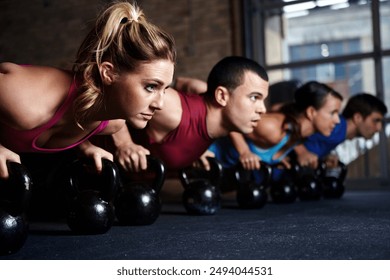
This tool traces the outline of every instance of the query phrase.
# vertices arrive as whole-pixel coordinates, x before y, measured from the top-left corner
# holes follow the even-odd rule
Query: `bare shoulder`
[[[1,121],[19,129],[30,129],[40,125],[48,121],[52,116],[64,99],[68,93],[71,82],[71,77],[68,72],[56,68],[36,66],[22,66],[11,63],[0,63],[0,104],[1,102],[0,113]]]
[[[14,63],[8,62],[2,62],[4,63],[0,63],[0,75],[2,74],[4,74],[2,75],[7,74],[17,69],[19,68],[17,67],[21,67],[20,66]]]
[[[262,117],[254,131],[251,135],[252,141],[258,142],[267,143],[271,145],[278,143],[284,135],[284,131],[282,127],[283,122],[284,118],[283,114],[277,113],[265,113]]]

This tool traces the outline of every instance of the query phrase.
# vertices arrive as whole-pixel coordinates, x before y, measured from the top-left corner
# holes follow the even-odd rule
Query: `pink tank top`
[[[70,149],[75,147],[90,138],[90,137],[99,133],[108,125],[109,121],[102,121],[97,128],[96,128],[87,135],[75,143],[69,146],[61,148],[41,148],[36,145],[36,141],[42,133],[50,128],[56,124],[62,117],[72,104],[73,101],[76,95],[77,87],[74,80],[70,88],[66,99],[56,112],[51,120],[45,124],[39,127],[29,130],[17,130],[3,124],[0,129],[0,141],[2,145],[16,153],[29,152],[58,152]]]

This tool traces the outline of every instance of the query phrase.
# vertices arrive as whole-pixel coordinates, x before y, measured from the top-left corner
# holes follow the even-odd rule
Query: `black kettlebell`
[[[219,186],[222,174],[222,165],[215,158],[207,157],[210,164],[210,170],[208,171],[202,168],[189,167],[181,170],[179,174],[184,190],[182,197],[182,202],[188,214],[195,215],[214,215],[221,208],[221,196]]]
[[[344,181],[346,177],[347,173],[347,166],[343,163],[340,161],[338,161],[338,166],[334,168],[326,168],[326,163],[325,165],[323,175],[321,178],[324,198],[330,198],[328,199],[337,198],[341,198],[344,193],[345,190]]]
[[[322,185],[319,179],[321,175],[322,171],[321,164],[319,165],[320,167],[315,169],[310,167],[304,167],[300,165],[296,162],[294,162],[295,176],[295,183],[297,187],[298,191],[298,196],[300,200],[304,201],[315,200],[319,200],[322,195]]]
[[[122,186],[118,192],[115,202],[115,210],[116,216],[120,224],[125,225],[149,225],[154,223],[159,216],[161,209],[161,203],[159,194],[165,180],[165,167],[162,161],[154,157],[147,155],[147,162],[148,166],[147,170],[138,173],[130,174],[123,171],[121,174],[122,182]]]
[[[15,162],[7,162],[9,177],[7,180],[0,180],[0,254],[3,255],[16,253],[18,251],[23,247],[28,236],[29,225],[25,215],[28,208],[31,197],[31,192],[32,182],[30,174],[24,166]]]
[[[272,171],[270,166],[262,161],[260,170],[245,170],[240,163],[239,167],[238,165],[235,175],[238,185],[236,196],[237,202],[240,208],[247,209],[260,209],[267,203],[268,197],[266,190]]]
[[[274,203],[291,203],[295,202],[298,196],[294,179],[296,171],[292,168],[287,170],[283,165],[278,163],[271,166],[272,169],[271,178],[269,181],[269,190],[271,198]]]
[[[120,185],[119,172],[116,165],[111,161],[106,159],[102,159],[103,168],[102,172],[98,174],[94,169],[93,162],[85,160],[75,160],[70,166],[65,177],[65,183],[69,191],[70,197],[67,219],[68,226],[73,231],[79,234],[102,234],[107,232],[112,226],[115,220],[115,216],[113,200]]]

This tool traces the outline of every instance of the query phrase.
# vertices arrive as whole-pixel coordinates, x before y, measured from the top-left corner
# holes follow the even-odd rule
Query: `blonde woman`
[[[87,157],[93,158],[98,171],[102,169],[101,158],[113,159],[112,154],[92,144],[88,139],[94,135],[103,135],[119,133],[122,129],[126,129],[125,122],[135,128],[144,128],[156,111],[162,108],[165,89],[172,83],[176,53],[173,37],[148,22],[143,12],[136,6],[124,1],[109,4],[98,16],[95,25],[81,45],[72,71],[41,66],[19,65],[7,62],[0,65],[0,179],[9,177],[6,161],[20,162],[19,153],[45,153],[58,152],[76,147]]]

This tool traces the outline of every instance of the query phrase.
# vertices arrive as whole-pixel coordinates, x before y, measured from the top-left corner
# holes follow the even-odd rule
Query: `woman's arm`
[[[261,158],[257,155],[256,154],[251,152],[243,134],[236,132],[231,132],[229,135],[230,138],[239,155],[239,160],[242,165],[245,169],[251,170],[256,169],[260,169],[260,164]]]

